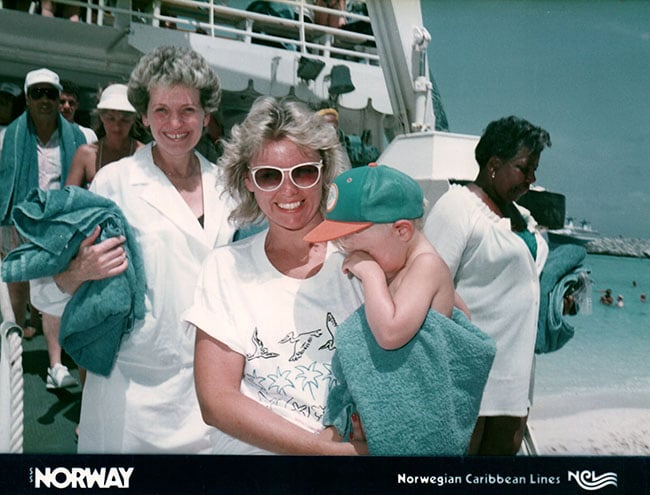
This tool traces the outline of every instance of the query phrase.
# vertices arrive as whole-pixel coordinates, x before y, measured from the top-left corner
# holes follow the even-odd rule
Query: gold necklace
[[[198,167],[192,166],[192,169],[188,174],[184,175],[180,175],[174,174],[165,170],[161,168],[161,169],[165,174],[167,177],[175,179],[179,179],[184,180],[189,179],[198,174],[199,170],[198,171]],[[195,163],[195,160],[192,160],[193,164]]]
[[[180,175],[170,172],[166,170],[158,164],[154,152],[155,148],[152,149],[152,155],[154,163],[167,177],[171,179],[175,179],[186,180],[191,178],[200,173],[200,165],[196,156],[197,155],[192,155],[190,159],[190,164],[188,173],[184,175]]]

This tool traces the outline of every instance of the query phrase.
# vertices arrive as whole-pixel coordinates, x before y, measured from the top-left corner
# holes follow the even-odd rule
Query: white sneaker
[[[52,389],[65,388],[78,385],[78,381],[71,375],[67,367],[58,362],[54,367],[48,369],[46,383],[46,389]]]

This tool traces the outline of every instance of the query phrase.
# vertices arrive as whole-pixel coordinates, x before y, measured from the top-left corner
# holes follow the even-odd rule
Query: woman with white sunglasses
[[[340,253],[327,243],[309,243],[303,240],[304,235],[322,221],[329,185],[341,168],[342,151],[334,128],[302,104],[265,97],[256,100],[243,124],[233,128],[231,140],[224,145],[224,153],[219,163],[225,174],[226,187],[237,203],[229,218],[240,225],[267,220],[268,228],[235,244],[214,250],[204,264],[193,305],[183,316],[197,327],[195,354],[195,381],[204,420],[218,429],[214,433],[214,454],[334,454],[349,455],[368,452],[359,432],[354,442],[342,442],[332,428],[324,429],[321,420],[331,379],[330,369],[336,327],[362,304],[362,293],[359,285],[342,273]]]

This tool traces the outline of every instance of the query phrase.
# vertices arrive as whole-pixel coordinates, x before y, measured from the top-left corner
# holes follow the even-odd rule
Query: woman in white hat
[[[84,145],[78,148],[72,162],[66,185],[72,185],[87,187],[93,179],[97,171],[105,165],[131,155],[145,144],[135,139],[133,131],[137,118],[136,110],[130,103],[127,97],[127,86],[123,84],[111,84],[102,91],[97,108],[100,126],[97,132],[99,139],[96,143]]]

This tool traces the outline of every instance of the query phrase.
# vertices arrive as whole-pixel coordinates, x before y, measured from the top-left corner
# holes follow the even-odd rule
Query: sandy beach
[[[537,447],[539,455],[608,455],[627,456],[650,455],[650,392],[610,391],[608,392],[594,392],[577,395],[565,395],[547,396],[536,398],[529,420],[529,427]]]

